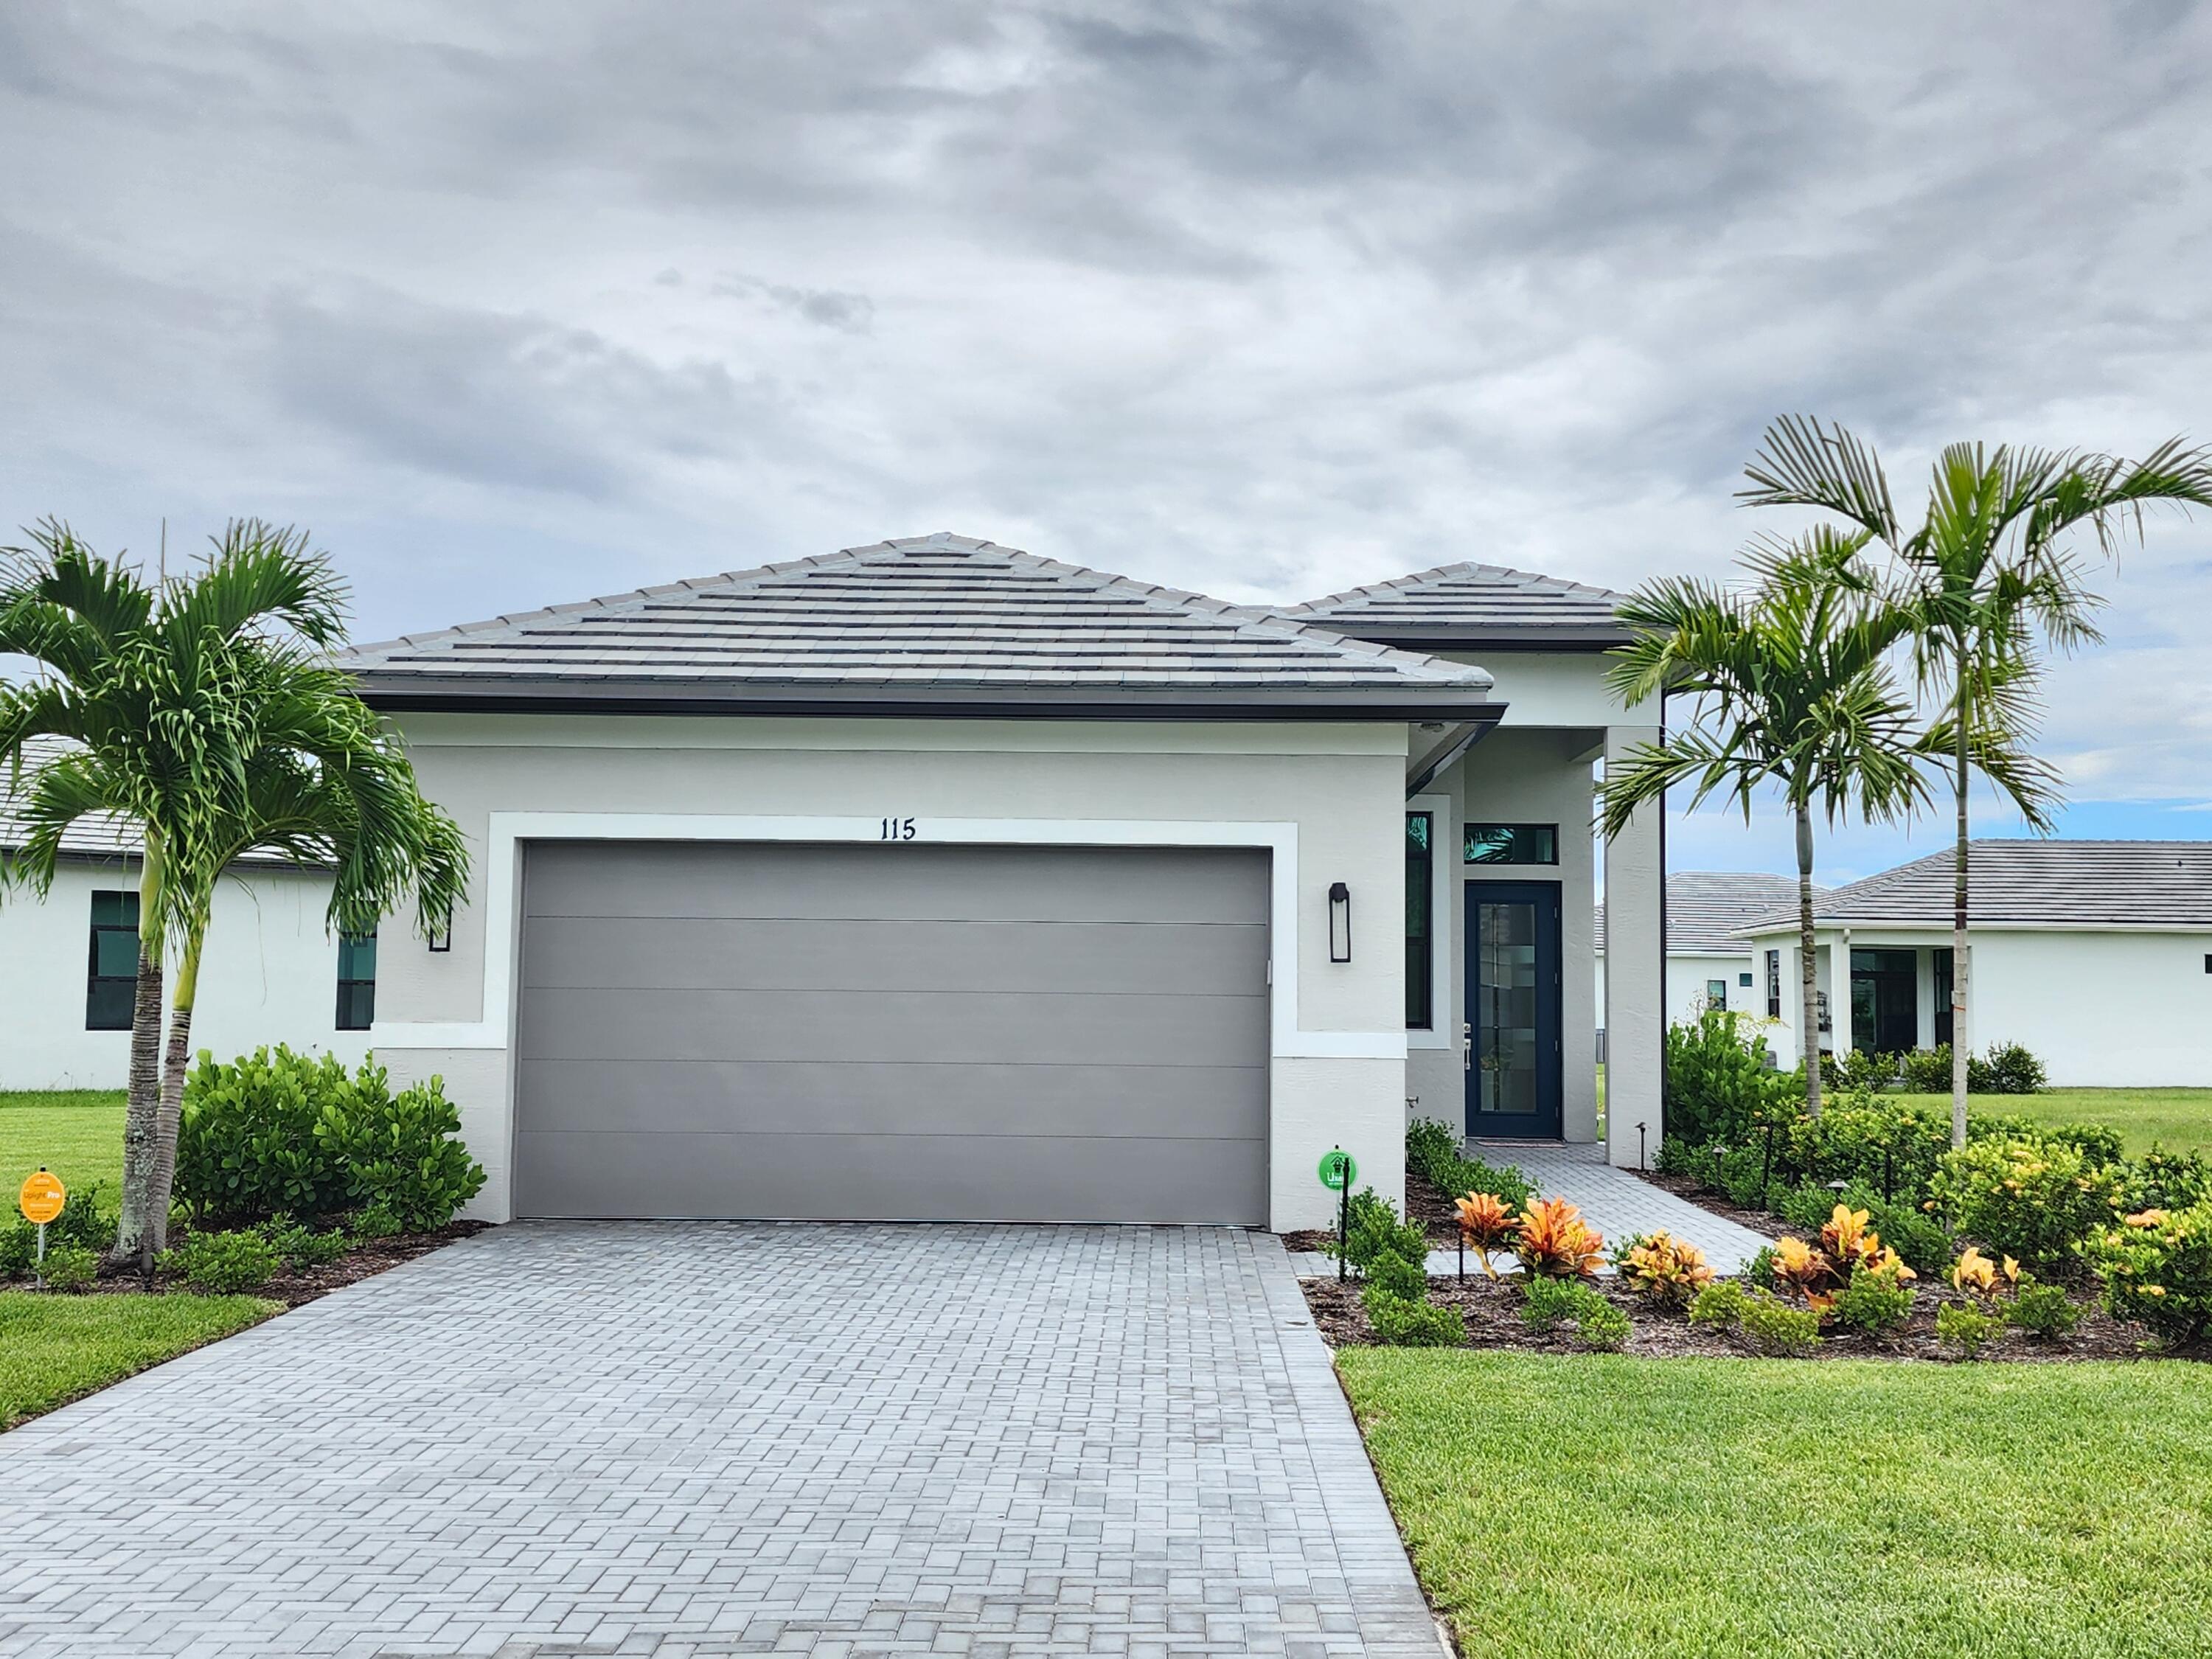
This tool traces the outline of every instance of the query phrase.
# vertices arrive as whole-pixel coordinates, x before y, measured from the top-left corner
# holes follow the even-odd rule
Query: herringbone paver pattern
[[[485,1233],[0,1436],[7,1545],[0,1555],[0,1654],[25,1656],[333,1655],[1436,1655],[1435,1633],[1279,1244],[1231,1230],[524,1224]]]

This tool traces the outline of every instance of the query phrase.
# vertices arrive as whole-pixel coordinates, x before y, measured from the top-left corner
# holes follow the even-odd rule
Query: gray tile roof
[[[2212,842],[1992,839],[1972,842],[1969,854],[1970,920],[1973,923],[2199,929],[2212,931]],[[1948,849],[1832,890],[1823,896],[1815,911],[1819,921],[1950,925],[1954,902],[1954,853]],[[1753,920],[1758,928],[1795,924],[1793,913],[1771,913]]]
[[[515,705],[811,707],[1006,705],[1009,713],[1149,705],[1357,711],[1391,718],[1486,708],[1492,681],[1482,670],[1351,640],[1292,618],[1072,566],[968,538],[939,534],[665,586],[352,649],[341,660],[360,676],[369,700],[387,707]]]
[[[1628,636],[1615,616],[1622,596],[1595,586],[1492,565],[1462,562],[1342,592],[1290,608],[1287,614],[1376,642],[1414,648],[1437,649],[1487,645],[1534,648],[1592,649],[1623,642]]]
[[[1749,949],[1743,939],[1732,936],[1734,931],[1784,905],[1794,917],[1797,898],[1796,878],[1759,872],[1669,872],[1666,881],[1667,951],[1670,954],[1708,952],[1742,955]],[[1601,902],[1595,908],[1595,949],[1605,949],[1605,906]],[[1816,889],[1816,902],[1823,890]]]
[[[141,845],[138,833],[132,823],[106,815],[80,817],[64,835],[60,847],[64,855],[72,859],[120,861],[136,860]],[[0,849],[12,850],[22,845],[23,831],[10,788],[11,768],[0,762]],[[27,739],[23,746],[26,782],[31,772],[48,760],[66,752],[71,745],[59,738],[40,736]],[[294,861],[283,854],[256,853],[237,861],[237,866],[270,868],[295,868]]]

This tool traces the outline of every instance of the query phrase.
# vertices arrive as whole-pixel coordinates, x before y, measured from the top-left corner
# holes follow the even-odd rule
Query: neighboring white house
[[[1996,1043],[2021,1042],[2042,1060],[2055,1086],[2212,1085],[2212,842],[1977,840],[1970,849],[1972,945],[1967,1044],[1978,1053]],[[1820,1049],[1893,1052],[1949,1042],[1954,855],[1948,850],[1823,894],[1818,907],[1816,977],[1827,1022],[1820,1034]],[[1798,941],[1795,912],[1778,910],[1741,930],[1764,975],[1783,989],[1768,1010],[1780,1023],[1771,1040],[1784,1066],[1798,1063]]]
[[[71,830],[56,880],[43,901],[22,887],[0,889],[0,1089],[119,1088],[125,1085],[136,964],[138,867],[134,838],[111,824],[87,820]],[[193,1033],[194,1045],[226,1057],[280,1041],[302,1051],[337,1053],[353,1064],[366,1054],[374,995],[375,940],[343,944],[325,930],[331,883],[327,875],[275,860],[251,860],[237,865],[218,890],[204,961]],[[20,841],[0,793],[0,852]],[[35,739],[26,750],[33,763],[59,746]]]
[[[1737,930],[1782,907],[1797,904],[1796,878],[1758,872],[1677,872],[1668,874],[1665,889],[1666,982],[1664,1012],[1669,1024],[1691,1022],[1710,1007],[1765,1017],[1769,1012],[1771,988],[1759,981],[1752,944],[1737,935]],[[1596,906],[1595,937],[1598,1024],[1604,1027],[1605,905]]]
[[[1610,593],[1489,567],[1458,565],[1283,611],[1232,606],[956,536],[906,539],[358,648],[347,658],[369,701],[399,722],[426,790],[459,818],[477,859],[471,894],[440,951],[394,939],[381,956],[374,1048],[398,1080],[441,1073],[490,1179],[471,1213],[1206,1221],[1304,1227],[1332,1213],[1316,1163],[1340,1146],[1379,1191],[1399,1194],[1408,1107],[1485,1134],[1595,1138],[1594,1009],[1577,962],[1591,948],[1593,762],[1656,733],[1656,711],[1620,712],[1602,687],[1601,651],[1622,637]],[[1657,812],[1634,823],[1605,855],[1615,920],[1611,1090],[1616,1122],[1657,1121],[1662,1013]]]

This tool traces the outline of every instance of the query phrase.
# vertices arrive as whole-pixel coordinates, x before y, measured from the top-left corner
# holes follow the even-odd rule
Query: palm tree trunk
[[[1952,1035],[1952,1146],[1963,1146],[1967,1139],[1969,1034],[1966,1024],[1971,966],[1969,940],[1969,742],[1967,725],[1968,703],[1964,687],[1964,658],[1960,659],[1961,687],[1958,701],[1954,756],[1956,829],[1953,960],[1951,983]]]
[[[145,837],[139,893],[139,954],[134,1000],[124,1138],[124,1164],[118,1236],[112,1258],[120,1264],[135,1261],[149,1273],[155,1243],[152,1224],[154,1176],[157,1153],[161,1033],[164,998],[161,952],[162,862],[159,842],[149,831]]]
[[[190,935],[185,942],[174,988],[159,1097],[150,1218],[155,1249],[167,1248],[167,1224],[173,1188],[181,1102],[191,1049],[190,1042],[198,973],[208,923],[204,916],[196,919]]]
[[[1801,803],[1796,812],[1796,849],[1798,867],[1801,1001],[1800,1024],[1801,1049],[1806,1071],[1808,1115],[1818,1119],[1822,1109],[1822,1085],[1818,1016],[1817,967],[1813,880],[1814,842],[1809,806]]]

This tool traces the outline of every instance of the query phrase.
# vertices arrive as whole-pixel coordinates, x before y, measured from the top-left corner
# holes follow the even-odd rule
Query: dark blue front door
[[[1465,993],[1468,1049],[1466,1073],[1466,1132],[1475,1137],[1557,1139],[1562,1134],[1561,887],[1551,883],[1469,881],[1465,884]]]

